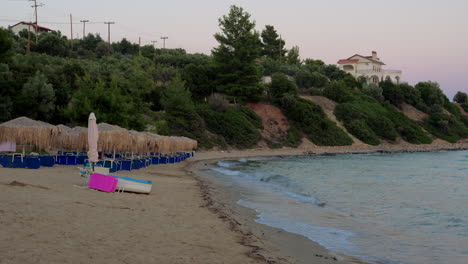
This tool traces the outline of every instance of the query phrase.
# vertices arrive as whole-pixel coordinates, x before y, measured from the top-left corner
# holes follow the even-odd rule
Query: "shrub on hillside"
[[[365,121],[361,119],[357,119],[355,120],[349,120],[351,121],[345,123],[345,126],[347,130],[357,138],[366,143],[370,145],[376,145],[380,144],[380,142],[379,138],[374,132],[365,122]]]
[[[367,100],[357,100],[338,105],[335,109],[335,114],[339,120],[343,122],[348,131],[362,141],[368,144],[374,145],[378,143],[374,136],[384,139],[393,140],[400,136],[405,140],[411,143],[418,144],[424,144],[432,142],[430,137],[425,134],[416,122],[410,119],[403,114],[397,111],[395,107],[389,104],[383,105],[368,97]]]
[[[388,114],[388,118],[393,122],[395,129],[402,138],[404,140],[411,143],[416,144],[429,144],[432,142],[432,138],[421,129],[420,125],[416,122],[410,119],[404,114],[400,112],[392,105],[388,104],[384,106],[387,110]]]
[[[464,111],[468,113],[468,102],[465,102],[460,104],[461,106],[464,110]]]
[[[200,110],[200,114],[204,119],[207,126],[208,130],[221,136],[224,138],[227,144],[235,146],[239,148],[248,148],[254,146],[260,138],[260,133],[255,125],[251,121],[251,117],[247,116],[243,111],[235,109],[231,107],[224,112],[216,112],[208,108]]]
[[[264,128],[263,125],[261,117],[260,117],[251,109],[245,106],[241,105],[240,107],[239,105],[239,111],[241,111],[246,117],[255,127],[259,129],[263,129]]]
[[[284,146],[291,147],[298,147],[302,142],[302,133],[297,127],[293,126],[288,130],[287,136],[284,141]]]
[[[323,95],[332,100],[339,103],[343,103],[354,99],[351,89],[349,89],[343,81],[336,81],[328,83],[323,91]]]
[[[454,101],[461,104],[463,103],[467,103],[468,101],[468,95],[465,93],[458,91],[455,95],[453,99],[453,101]]]
[[[415,87],[419,92],[421,96],[422,101],[429,107],[431,107],[436,104],[443,105],[447,99],[443,92],[440,88],[440,86],[437,82],[433,82],[429,81],[427,82],[422,82],[418,83]]]
[[[318,145],[325,146],[332,146],[351,145],[353,142],[349,136],[331,120],[327,118],[321,107],[308,100],[299,98],[289,102],[290,106],[284,110],[286,116],[297,124],[307,135],[312,142]]]
[[[270,94],[275,98],[280,99],[285,95],[283,94],[288,94],[297,95],[298,91],[297,87],[293,81],[289,80],[288,76],[282,73],[276,73],[272,75],[272,81],[269,88],[270,92]]]
[[[373,98],[379,102],[383,102],[384,101],[383,90],[378,84],[372,83],[365,83],[363,84],[362,85],[362,92],[367,95]]]
[[[208,104],[212,110],[216,111],[217,112],[222,112],[226,111],[229,107],[229,101],[221,94],[215,93],[208,97]]]
[[[424,123],[426,129],[431,133],[436,136],[449,142],[454,143],[460,139],[464,138],[468,138],[468,128],[462,123],[458,121],[455,117],[447,115],[443,113],[434,113],[427,118]]]
[[[387,80],[388,81],[381,82],[380,85],[382,88],[384,98],[390,102],[392,104],[397,106],[404,102],[404,96],[402,91],[399,85],[394,85],[391,81]]]
[[[327,77],[317,72],[310,72],[309,70],[303,69],[298,72],[297,73],[295,77],[296,83],[299,88],[305,89],[314,87],[316,88],[320,88],[325,87],[328,81]]]

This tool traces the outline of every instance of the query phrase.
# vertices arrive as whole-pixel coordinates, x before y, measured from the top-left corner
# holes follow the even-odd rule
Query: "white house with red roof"
[[[30,23],[22,21],[14,25],[9,27],[9,29],[13,31],[16,34],[20,34],[18,33],[25,29],[28,30],[28,29],[31,30],[32,33],[35,33],[37,29],[37,33],[39,34],[45,32],[50,32],[54,30],[41,26],[37,25],[34,23]]]
[[[364,78],[368,82],[379,83],[380,81],[389,80],[395,83],[400,83],[402,71],[400,70],[386,70],[381,67],[385,65],[377,56],[377,52],[372,50],[372,56],[364,56],[356,54],[346,59],[342,59],[337,62],[339,68],[344,71],[349,73],[356,78]]]

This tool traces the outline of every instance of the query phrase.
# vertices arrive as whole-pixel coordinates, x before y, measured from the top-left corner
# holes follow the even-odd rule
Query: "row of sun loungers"
[[[55,155],[23,156],[19,154],[0,155],[0,165],[7,168],[21,168],[38,169],[41,167],[52,167],[57,164],[60,165],[86,165],[88,160],[85,152],[59,152]],[[152,165],[177,163],[194,156],[194,152],[186,153],[182,152],[171,155],[166,155],[158,153],[151,153],[150,156],[139,158],[129,157],[128,155],[116,154],[116,159],[111,159],[112,155],[106,153],[105,157],[110,157],[98,162],[95,166],[109,168],[110,173],[122,170],[130,171],[136,169],[144,168]]]

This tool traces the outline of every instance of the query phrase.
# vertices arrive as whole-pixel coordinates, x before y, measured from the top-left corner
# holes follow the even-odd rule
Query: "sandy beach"
[[[126,193],[107,193],[81,188],[82,180],[75,166],[58,166],[36,170],[0,168],[0,263],[195,263],[347,263],[360,261],[335,254],[308,239],[254,223],[254,212],[235,204],[237,194],[224,191],[223,184],[199,173],[216,160],[245,157],[325,154],[410,151],[422,151],[468,149],[468,142],[456,144],[400,145],[333,147],[316,147],[308,149],[263,149],[243,151],[214,151],[197,153],[196,157],[178,164],[150,166],[149,168],[115,174],[153,181],[153,189],[150,195]]]

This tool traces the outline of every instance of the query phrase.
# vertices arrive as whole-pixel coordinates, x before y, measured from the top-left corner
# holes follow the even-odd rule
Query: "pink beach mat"
[[[118,179],[114,177],[107,175],[96,173],[92,173],[89,180],[88,187],[94,189],[106,192],[115,192],[115,191],[117,187]]]

